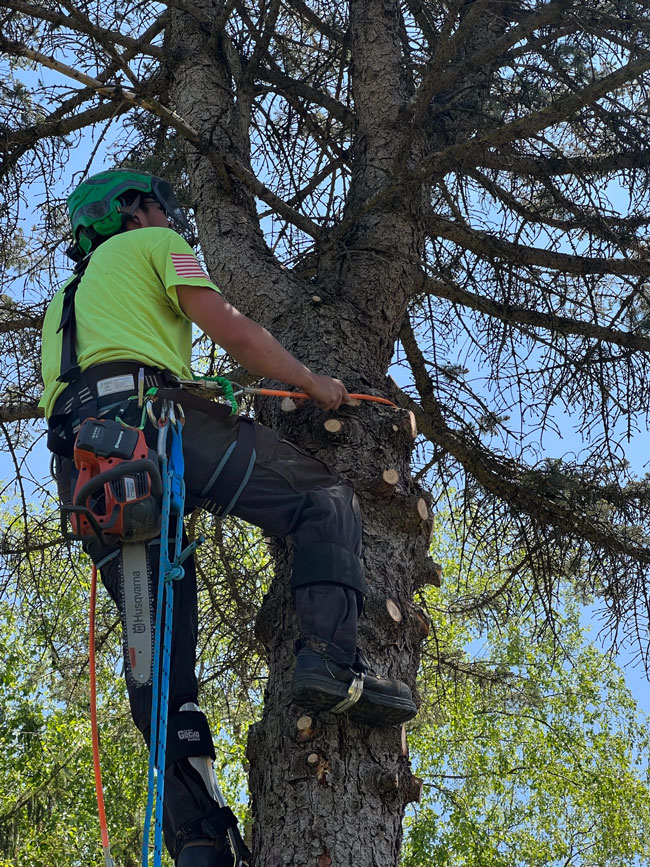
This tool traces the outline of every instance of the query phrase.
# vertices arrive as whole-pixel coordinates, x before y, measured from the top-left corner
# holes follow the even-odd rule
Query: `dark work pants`
[[[263,529],[267,535],[293,536],[294,552],[292,590],[315,584],[327,595],[325,585],[352,588],[358,595],[366,593],[361,563],[361,520],[351,483],[337,477],[325,464],[304,454],[269,429],[255,423],[255,463],[249,480],[231,513]],[[219,489],[219,478],[209,483],[221,458],[236,439],[239,425],[252,423],[235,416],[220,420],[193,408],[186,411],[183,441],[187,508],[199,506],[217,515],[224,506]],[[195,565],[191,557],[184,563],[185,577],[175,584],[169,712],[174,715],[186,701],[198,703],[198,687],[195,672],[195,663],[198,626]],[[166,844],[174,858],[178,832],[213,810],[214,803],[186,759],[171,765],[166,774],[165,816],[164,827]],[[127,676],[127,685],[134,722],[148,742],[151,707],[151,686],[136,686]],[[56,461],[59,495],[62,503],[70,503],[77,473],[70,458],[60,457]],[[122,606],[118,561],[114,558],[100,568],[103,583],[120,611]],[[99,563],[112,551],[94,540],[85,547],[95,563]],[[155,600],[159,551],[159,539],[149,545]],[[155,448],[157,433],[149,423],[145,429],[150,447]],[[77,386],[70,386],[65,393],[66,400]]]

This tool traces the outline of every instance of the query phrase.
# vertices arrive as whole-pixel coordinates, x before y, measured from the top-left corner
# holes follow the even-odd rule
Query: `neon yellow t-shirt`
[[[182,378],[190,378],[192,324],[180,308],[176,291],[178,285],[206,286],[219,291],[203,271],[191,248],[179,234],[168,228],[149,227],[125,232],[108,239],[94,252],[76,291],[75,301],[77,358],[82,371],[91,366],[111,361],[128,360],[168,370]],[[56,293],[46,312],[42,336],[42,374],[45,387],[40,403],[47,417],[51,414],[55,401],[68,384],[56,381],[60,373],[62,334],[58,334],[65,284]]]

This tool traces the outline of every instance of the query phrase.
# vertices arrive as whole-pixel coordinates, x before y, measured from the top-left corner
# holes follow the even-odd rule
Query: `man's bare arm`
[[[341,404],[349,401],[348,391],[340,380],[315,374],[293,356],[264,328],[238,311],[218,293],[206,287],[179,285],[176,290],[182,311],[211,338],[252,373],[292,385],[306,392],[324,409],[337,409]]]

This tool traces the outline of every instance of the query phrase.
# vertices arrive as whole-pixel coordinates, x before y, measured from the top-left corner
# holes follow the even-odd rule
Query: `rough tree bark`
[[[412,198],[390,199],[369,215],[356,216],[365,201],[385,185],[400,157],[410,161],[414,144],[400,117],[411,92],[400,58],[400,4],[383,0],[355,0],[351,5],[350,40],[354,63],[352,85],[357,110],[352,181],[348,195],[345,231],[318,240],[316,273],[309,281],[290,274],[272,259],[259,230],[253,194],[244,184],[219,172],[213,162],[188,149],[192,191],[202,243],[211,272],[234,304],[268,326],[279,340],[316,371],[341,377],[351,391],[385,393],[387,369],[417,274],[413,263],[420,259],[424,238],[421,215],[425,192],[416,185]],[[267,867],[350,865],[391,867],[398,862],[404,806],[418,795],[399,727],[363,728],[326,713],[306,724],[303,711],[290,704],[290,684],[296,626],[288,592],[289,552],[285,544],[275,539],[276,578],[258,618],[257,629],[268,651],[269,677],[262,720],[249,730],[248,747],[254,828],[253,843],[255,863]],[[403,679],[414,689],[423,632],[412,602],[414,590],[431,569],[427,557],[431,521],[426,502],[410,474],[413,431],[408,411],[364,406],[340,409],[331,433],[324,426],[326,416],[311,407],[283,414],[277,401],[258,405],[260,419],[355,482],[364,515],[364,563],[370,591],[360,629],[360,640],[376,672]],[[171,70],[171,97],[182,117],[217,147],[225,162],[250,167],[249,140],[250,80],[229,62],[226,40],[218,37],[215,50],[196,53],[200,40],[196,18],[179,12],[172,17],[170,45],[177,59]],[[387,468],[396,471],[399,481],[388,488],[377,480]],[[216,13],[209,2],[199,5],[208,20]]]

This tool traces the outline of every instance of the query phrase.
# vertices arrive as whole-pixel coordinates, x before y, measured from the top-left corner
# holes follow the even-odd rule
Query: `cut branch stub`
[[[426,531],[428,536],[430,533],[431,516],[427,501],[424,497],[407,496],[400,500],[399,509],[393,507],[394,517],[395,521],[399,523],[402,528],[407,531],[415,531],[419,533]],[[395,504],[395,498],[392,498],[391,504]],[[395,497],[399,496],[398,492]]]
[[[418,437],[418,433],[415,415],[412,410],[408,410],[407,415],[403,418],[402,423],[403,427],[410,433],[412,439],[414,440]]]
[[[315,721],[312,717],[306,715],[299,718],[296,725],[297,731],[297,738],[301,743],[312,739],[316,737],[318,733],[318,728]]]
[[[320,783],[327,784],[330,780],[332,772],[330,762],[322,755],[320,753],[312,752],[306,756],[306,763],[318,781]]]
[[[335,436],[340,434],[343,429],[343,422],[339,419],[333,419],[328,419],[324,422],[323,427],[330,435]]]
[[[370,485],[370,489],[377,497],[388,498],[393,494],[399,481],[399,474],[397,470],[393,468],[387,468],[378,476],[374,478]]]
[[[427,502],[424,498],[420,497],[417,501],[417,512],[421,520],[424,521],[428,520],[429,516],[429,510]]]
[[[429,636],[431,621],[427,614],[420,608],[413,608],[413,616],[419,633],[422,639],[424,639]]]
[[[409,782],[406,798],[406,803],[419,802],[421,798],[423,786],[423,780],[420,778],[412,775]]]
[[[296,411],[297,405],[293,399],[289,397],[285,397],[281,402],[280,408],[282,412],[287,413],[292,413]]]
[[[396,623],[400,623],[403,619],[403,615],[399,607],[395,601],[390,598],[386,598],[386,609],[391,619]]]
[[[406,758],[409,756],[408,744],[406,727],[403,725],[401,726],[400,741],[400,756]]]

